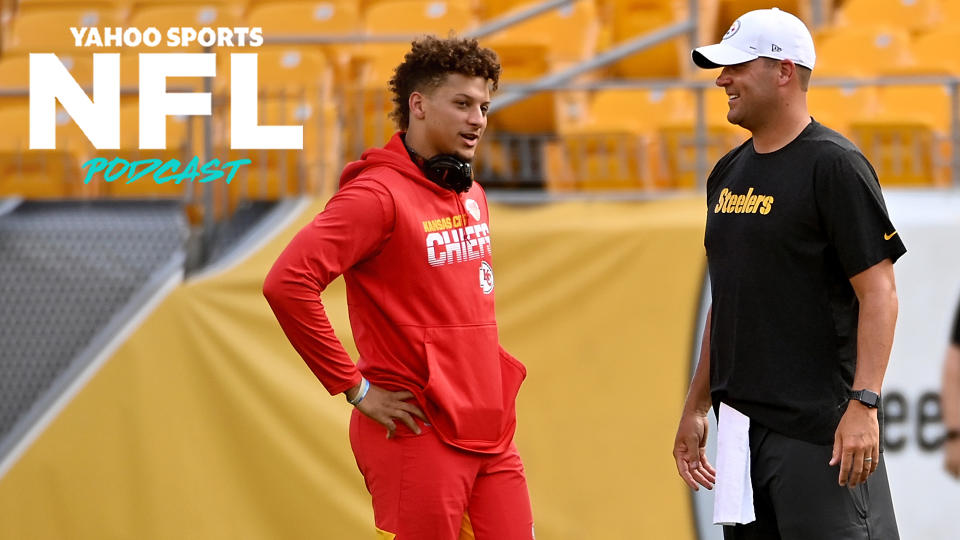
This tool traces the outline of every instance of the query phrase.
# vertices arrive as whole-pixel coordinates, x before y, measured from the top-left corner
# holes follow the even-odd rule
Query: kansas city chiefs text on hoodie
[[[338,191],[319,215],[296,235],[272,267],[264,283],[264,293],[289,340],[331,395],[340,393],[359,383],[361,371],[372,383],[392,391],[410,390],[442,439],[453,446],[476,452],[499,453],[509,447],[515,428],[515,397],[526,374],[524,366],[500,347],[495,316],[494,281],[487,201],[478,183],[461,195],[428,181],[410,158],[398,133],[381,149],[370,149],[343,170]],[[361,357],[356,367],[334,334],[320,301],[320,292],[340,274],[344,274],[352,331]]]

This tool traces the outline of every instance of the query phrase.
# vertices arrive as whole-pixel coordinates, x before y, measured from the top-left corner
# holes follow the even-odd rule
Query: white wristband
[[[348,403],[355,407],[364,399],[370,387],[370,383],[365,377],[361,377],[360,389],[354,398],[355,399],[347,399]]]

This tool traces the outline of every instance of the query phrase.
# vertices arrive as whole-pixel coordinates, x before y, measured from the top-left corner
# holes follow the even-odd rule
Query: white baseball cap
[[[761,56],[780,60],[788,59],[799,65],[813,70],[816,58],[812,36],[803,22],[795,16],[775,8],[750,11],[737,19],[723,37],[720,43],[699,47],[692,51],[692,57],[695,65],[707,69],[748,62]]]

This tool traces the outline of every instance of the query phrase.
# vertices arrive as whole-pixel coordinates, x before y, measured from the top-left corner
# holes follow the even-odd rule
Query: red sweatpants
[[[417,420],[423,433],[416,435],[400,422],[392,439],[386,439],[386,428],[354,409],[350,425],[350,440],[356,460],[372,498],[376,527],[385,533],[393,534],[396,540],[458,540],[465,513],[469,515],[476,540],[530,540],[534,538],[532,512],[522,463],[514,444],[502,453],[494,455],[466,452],[447,445],[437,436],[432,427]]]

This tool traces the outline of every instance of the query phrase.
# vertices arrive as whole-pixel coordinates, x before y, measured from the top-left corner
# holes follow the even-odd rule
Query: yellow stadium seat
[[[526,42],[507,40],[503,41],[491,40],[481,42],[481,45],[493,49],[497,54],[501,67],[501,82],[507,83],[511,82],[535,80],[549,73],[553,69],[549,56],[549,45],[535,40]]]
[[[316,48],[286,45],[265,45],[257,49],[258,57],[258,83],[261,89],[266,89],[270,94],[283,93],[298,93],[305,89],[311,92],[320,91],[322,99],[328,99],[333,82],[331,66],[321,51]]]
[[[658,130],[660,147],[668,184],[674,187],[689,188],[698,186],[705,182],[706,177],[696,177],[697,153],[696,94],[692,93],[690,99],[690,106],[682,109],[680,114],[676,120],[666,122]],[[720,88],[707,88],[703,90],[706,158],[707,173],[720,157],[748,138],[749,133],[745,130],[729,123],[726,118],[729,110],[728,99],[724,90]]]
[[[878,91],[878,108],[872,116],[852,123],[852,136],[862,144],[865,152],[872,152],[880,163],[875,165],[878,171],[882,172],[888,183],[905,184],[946,182],[951,151],[950,139],[951,121],[951,110],[950,88],[944,85],[893,85],[880,87]]]
[[[344,118],[343,160],[348,161],[358,159],[361,152],[371,147],[383,146],[398,129],[394,120],[389,116],[394,107],[392,100],[392,94],[384,87],[377,88],[369,87],[357,89],[352,95],[348,95],[347,99],[353,101],[347,108],[349,112]]]
[[[960,4],[954,0],[939,0],[937,5],[938,17],[938,25],[946,25],[948,26],[960,23]]]
[[[29,149],[29,108],[27,100],[17,101],[6,101],[0,105],[0,125],[5,126],[0,132],[0,196],[19,195],[31,198],[59,198],[95,195],[97,186],[83,186],[78,164],[92,147],[80,130],[59,106],[56,115],[56,149],[50,150]]]
[[[807,95],[808,110],[817,121],[849,137],[851,136],[850,125],[852,121],[868,118],[874,114],[878,108],[877,91],[875,87],[869,86],[823,86],[811,85]]]
[[[912,43],[912,55],[916,65],[916,72],[938,73],[960,75],[960,47],[956,46],[960,43],[960,2],[952,2],[951,5],[957,6],[956,18],[950,19],[953,24],[943,24],[926,33],[917,36]]]
[[[543,145],[543,165],[542,169],[545,188],[551,191],[570,191],[578,188],[575,175],[568,154],[560,141],[546,140]]]
[[[180,4],[203,5],[213,5],[230,9],[243,9],[248,2],[247,0],[153,0],[112,0],[113,3],[123,5],[131,5],[135,8],[143,7],[147,6]]]
[[[13,18],[9,40],[5,46],[5,52],[15,51],[24,53],[53,52],[68,51],[74,53],[108,52],[109,48],[77,48],[70,27],[114,27],[122,25],[116,11],[108,5],[98,4],[87,6],[75,5],[59,7],[55,6],[24,10]]]
[[[205,49],[194,36],[186,46],[168,46],[169,30],[173,28],[188,27],[197,30],[211,28],[215,30],[219,27],[227,28],[240,26],[239,12],[235,5],[219,5],[205,2],[203,3],[177,4],[156,3],[136,6],[130,16],[128,26],[144,29],[150,27],[158,28],[162,36],[160,45],[153,47],[142,46],[137,49],[141,52],[198,52]],[[240,37],[230,36],[228,42],[240,52],[256,52],[248,47],[238,47]],[[175,34],[182,43],[188,37],[180,31]]]
[[[531,5],[529,0],[483,0],[480,4],[481,16],[485,19],[490,19],[501,16],[519,7]]]
[[[841,27],[856,26],[886,25],[905,29],[909,31],[922,31],[936,24],[938,15],[938,0],[846,0],[835,17],[835,22]]]
[[[483,9],[480,5],[484,0],[443,0],[444,3],[450,5],[455,5],[458,10],[466,10],[478,16],[482,13]],[[360,0],[358,3],[362,13],[367,11],[372,7],[378,4],[394,2],[398,0]]]
[[[26,99],[3,100],[0,106],[0,125],[5,126],[0,132],[0,148],[15,151],[28,151],[29,145],[29,104]],[[56,107],[55,120],[56,127],[55,140],[57,150],[69,152],[78,160],[82,159],[92,151],[93,147],[83,132],[58,102]]]
[[[262,96],[259,103],[258,125],[298,125],[303,127],[303,149],[265,149],[230,149],[229,125],[230,109],[228,105],[216,113],[226,121],[216,123],[211,156],[223,162],[249,158],[253,163],[242,167],[234,181],[224,189],[231,209],[246,200],[274,200],[303,192],[317,194],[330,187],[338,175],[341,145],[338,112],[333,103],[320,101],[309,95],[280,94],[272,96]]]
[[[246,18],[249,23],[261,27],[266,38],[285,35],[311,35],[322,36],[358,34],[362,28],[357,2],[346,0],[321,0],[319,1],[285,1],[257,3],[252,6]]]
[[[938,84],[899,84],[880,86],[877,91],[877,107],[872,115],[852,123],[852,135],[877,162],[875,166],[885,183],[905,185],[937,183],[947,184],[952,146],[949,141],[952,124],[951,92],[949,86]],[[943,26],[915,38],[909,50],[909,61],[879,69],[878,76],[959,75],[960,59],[956,46],[960,31]]]
[[[110,1],[119,8],[120,13],[124,14],[127,19],[137,11],[143,9],[152,9],[156,7],[184,7],[193,9],[210,7],[215,8],[219,12],[227,12],[232,19],[238,19],[242,17],[247,6],[247,0],[119,0]],[[195,22],[187,22],[177,26],[191,26],[198,28],[211,25]],[[210,15],[203,15],[201,20],[206,19]]]
[[[912,59],[910,51],[910,38],[906,31],[896,27],[853,26],[828,33],[816,44],[817,60],[815,70],[818,76],[852,76],[875,75],[891,68],[908,65]]]
[[[318,47],[310,45],[264,45],[257,48],[257,83],[260,92],[271,96],[284,95],[308,95],[321,101],[330,101],[334,82],[334,71],[330,62]],[[217,92],[229,93],[230,89],[232,65],[230,55],[236,51],[231,50],[218,53],[218,69],[214,87]]]
[[[120,53],[120,84],[123,95],[137,95],[139,87],[140,75],[140,61],[139,54],[147,51],[140,49],[127,49]],[[168,92],[204,92],[205,77],[191,76],[189,77],[167,77],[166,86]],[[215,84],[229,85],[229,56],[225,59],[218,59]],[[156,52],[170,53],[177,52],[170,49]],[[191,52],[199,52],[195,50]]]
[[[720,0],[721,9],[728,11],[733,16],[730,20],[731,22],[740,15],[749,11],[774,7],[794,14],[799,17],[804,14],[809,10],[809,2],[804,0],[780,0],[772,2],[769,0]],[[735,9],[740,11],[732,11]]]
[[[139,90],[139,52],[129,50],[120,55],[120,83],[122,91],[130,92]]]
[[[706,119],[707,124],[733,128],[727,121],[727,115],[730,109],[729,104],[729,98],[726,93],[725,89],[719,87],[704,89],[704,100]],[[695,115],[695,111],[691,110],[691,119]]]
[[[478,181],[487,185],[494,182],[499,188],[522,189],[546,187],[552,190],[570,190],[576,187],[569,164],[566,160],[566,154],[555,137],[542,135],[517,135],[505,133],[497,133],[489,130],[484,136],[484,141],[474,161],[474,173]]]
[[[439,0],[390,0],[371,5],[363,13],[364,24],[367,31],[372,34],[435,34],[444,38],[452,31],[458,34],[474,27],[477,21],[471,10],[462,3]]]
[[[298,111],[301,116],[304,127],[304,155],[306,170],[306,188],[311,194],[320,195],[335,190],[340,173],[344,142],[343,131],[338,107],[332,103],[317,104],[313,102],[305,110]]]
[[[945,85],[890,85],[880,87],[878,91],[878,107],[873,116],[874,119],[896,123],[905,122],[917,122],[929,126],[939,133],[946,135],[950,128],[950,88]]]
[[[486,38],[498,52],[497,45],[507,43],[540,43],[547,46],[548,59],[555,65],[563,66],[589,58],[596,53],[599,28],[598,12],[595,3],[589,0],[579,0],[572,4],[543,13],[509,27]],[[511,12],[521,11],[541,2],[535,0],[514,8]]]
[[[636,89],[611,89],[597,91],[590,102],[583,123],[566,128],[562,134],[563,145],[578,185],[583,189],[629,189],[662,187],[669,181],[662,158],[662,151],[657,133],[660,127],[687,117],[692,103],[689,92],[681,89],[658,90]]]
[[[69,152],[58,150],[35,150],[27,152],[0,150],[0,197],[19,196],[34,199],[56,199],[69,198],[86,195],[82,182],[82,178],[76,160]]]
[[[580,132],[564,134],[562,142],[576,186],[581,190],[652,189],[663,176],[656,170],[659,164],[651,161],[650,157],[657,157],[658,153],[651,148],[655,139],[649,135],[625,132],[597,133]]]
[[[328,187],[336,180],[342,148],[341,131],[337,108],[332,102],[319,100],[308,94],[297,96],[289,96],[270,97],[261,105],[263,113],[261,123],[281,125],[303,125],[303,150],[292,152],[302,164],[304,179],[303,187],[310,193],[318,193],[321,188]]]
[[[150,149],[139,150],[140,144],[140,132],[139,128],[140,104],[136,96],[122,96],[120,110],[120,142],[121,150],[143,153],[148,157],[158,157],[162,159],[181,159],[199,150],[199,141],[194,140],[201,135],[202,130],[196,129],[190,130],[191,123],[201,124],[203,116],[167,116],[166,121],[166,150]]]
[[[108,11],[112,12],[116,18],[122,19],[124,12],[124,1],[118,0],[97,0],[80,2],[76,0],[3,0],[0,5],[5,4],[7,9],[15,16],[19,16],[25,13],[46,12],[80,7],[97,11]]]
[[[566,94],[554,92],[540,92],[496,112],[490,118],[490,122],[499,130],[515,133],[541,133],[554,132],[563,122],[558,116],[563,113]],[[548,57],[549,46],[539,42],[522,43],[516,42],[490,42],[484,44],[497,52],[501,65],[501,77],[500,84],[505,88],[511,85],[525,84],[533,82],[551,72],[551,64]],[[495,95],[491,98],[496,101]]]
[[[238,174],[225,189],[230,209],[234,208],[241,202],[252,200],[278,200],[282,198],[296,196],[301,192],[301,187],[308,193],[307,178],[307,169],[297,150],[265,150],[252,149],[248,150],[225,150],[213,154],[223,162],[241,159],[249,159],[251,163],[240,168]]]
[[[861,121],[852,123],[851,130],[853,135],[852,139],[870,161],[877,173],[882,186],[897,185],[904,186],[917,185],[928,185],[945,182],[943,174],[936,165],[934,132],[930,126],[921,122],[907,121],[897,123],[884,121]]]
[[[616,89],[598,90],[591,100],[586,121],[592,130],[601,131],[625,131],[633,133],[653,132],[663,124],[681,119],[688,119],[693,107],[692,95],[688,90],[676,88],[662,90],[658,89]]]
[[[686,17],[682,10],[671,3],[646,0],[613,0],[611,27],[611,39],[614,45],[625,42],[675,23]],[[622,77],[645,77],[668,78],[681,76],[684,72],[684,67],[689,61],[689,44],[685,36],[680,36],[641,51],[619,61],[613,67],[614,75]]]
[[[404,55],[409,49],[409,44],[365,44],[352,59],[350,84],[342,88],[342,95],[344,115],[343,161],[351,161],[359,158],[360,152],[372,146],[383,146],[397,129],[393,120],[388,116],[394,107],[388,85],[396,67],[403,61]]]
[[[258,50],[258,77],[260,93],[260,125],[303,125],[304,147],[302,157],[310,189],[330,183],[332,171],[336,168],[341,150],[341,141],[338,114],[333,95],[332,70],[326,58],[316,47],[285,45],[265,45]]]
[[[793,14],[802,20],[812,29],[810,1],[800,0],[784,0],[780,1],[762,0],[720,0],[718,8],[719,15],[718,20],[719,25],[717,39],[723,35],[733,22],[740,16],[750,11],[775,7],[783,11]],[[833,1],[820,0],[826,10]]]
[[[121,113],[121,148],[125,151],[132,151],[139,147],[138,129],[139,117],[139,54],[133,50],[120,55]],[[167,131],[168,145],[179,146],[188,140],[185,131],[188,125],[192,127],[187,151],[195,153],[200,151],[203,136],[202,115],[191,120],[184,117],[168,117],[167,122]],[[171,77],[166,80],[166,92],[171,93],[193,93],[204,92],[205,77]],[[217,75],[211,87],[215,94],[218,84],[229,85],[229,69],[223,66],[229,66],[229,62],[218,58],[218,66]]]
[[[91,7],[99,10],[104,9],[117,9],[130,1],[126,0],[96,0],[79,2],[76,0],[17,0],[18,13],[33,11],[52,10],[56,10],[64,8],[74,8],[80,5],[84,7]]]
[[[349,84],[367,87],[376,87],[385,88],[394,73],[395,68],[404,60],[405,55],[410,49],[410,45],[406,43],[401,44],[395,43],[366,43],[355,48],[353,55],[350,60],[350,66],[347,79]]]
[[[700,90],[693,88],[682,90],[682,98],[672,98],[665,101],[672,104],[671,114],[665,121],[672,124],[685,123],[694,124],[696,120],[697,108],[697,92],[703,92],[705,121],[707,125],[739,130],[727,122],[727,114],[729,110],[728,98],[724,89],[713,84],[721,72],[717,70],[699,70],[699,77],[690,81],[704,81],[712,84]],[[656,119],[663,115],[651,112]],[[668,95],[673,93],[668,91]]]
[[[8,34],[12,19],[16,11],[17,5],[16,0],[0,0],[0,55],[2,55],[6,44],[5,40]]]
[[[363,33],[363,27],[358,2],[351,0],[325,0],[323,1],[288,1],[255,3],[250,9],[246,19],[249,24],[261,27],[265,40],[285,36],[322,36],[334,38]],[[353,52],[354,46],[349,44],[327,44],[322,46],[322,50],[334,60],[339,67],[346,63]]]
[[[834,108],[839,116],[847,120],[847,130],[837,127],[858,144],[873,164],[885,185],[917,185],[946,182],[950,149],[947,139],[950,127],[950,101],[948,88],[937,85],[885,85],[875,89],[862,88],[857,91],[873,97],[863,100],[854,96]],[[825,37],[818,48],[818,65],[814,73],[831,76],[885,76],[942,75],[960,72],[960,63],[956,45],[960,32],[941,27],[919,35],[911,42],[904,30],[891,30],[880,27],[840,27]],[[877,4],[877,9],[889,15],[893,9],[918,9],[920,14],[933,8],[926,2],[918,2],[912,6]],[[845,14],[857,13],[865,7],[851,2]],[[811,90],[811,98],[823,96],[829,90]],[[910,15],[906,10],[896,15],[908,21]],[[916,14],[912,20],[917,28],[922,27]]]
[[[29,87],[29,54],[11,54],[0,57],[0,89],[12,91],[17,90],[27,91]],[[76,54],[72,52],[56,54],[59,60],[81,86],[86,87],[92,84],[92,56],[82,53]],[[28,97],[25,92],[23,98]]]
[[[0,89],[9,90],[27,89],[29,85],[29,54],[11,54],[0,57]],[[67,68],[74,80],[86,90],[89,95],[92,88],[93,78],[93,56],[79,49],[75,51],[55,53],[60,62]],[[136,51],[128,50],[120,53],[120,84],[123,91],[136,93],[139,83],[139,57]],[[198,89],[202,87],[202,78],[173,78],[168,80],[168,86],[187,86]]]
[[[666,126],[660,129],[661,146],[670,186],[681,188],[694,188],[705,184],[706,176],[715,163],[724,155],[747,139],[749,134],[745,131],[714,125],[707,126],[706,139],[706,155],[704,176],[698,176],[696,171],[698,142],[694,128],[688,124]]]
[[[579,186],[607,189],[614,187],[654,189],[668,187],[693,187],[706,178],[696,178],[696,154],[697,142],[695,96],[690,90],[673,89],[669,90],[605,90],[596,93],[584,124],[566,129],[562,134]],[[725,153],[747,138],[747,132],[726,122],[727,103],[725,93],[719,89],[705,89],[705,119],[708,169]]]

